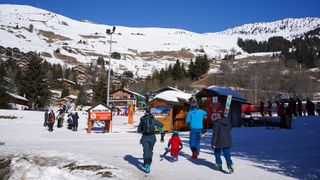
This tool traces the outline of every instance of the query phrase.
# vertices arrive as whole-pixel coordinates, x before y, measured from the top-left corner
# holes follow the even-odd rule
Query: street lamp
[[[112,36],[115,31],[116,27],[114,25],[111,31],[111,29],[106,29],[106,34],[109,35],[110,35],[110,41],[108,41],[110,47],[109,54],[109,63],[108,78],[107,95],[107,103],[108,107],[110,105],[109,101],[110,97],[110,85],[111,69],[111,63],[112,47]]]

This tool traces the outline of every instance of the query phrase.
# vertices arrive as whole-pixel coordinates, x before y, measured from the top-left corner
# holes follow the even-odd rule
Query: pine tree
[[[5,87],[4,86],[6,83],[4,78],[5,76],[5,69],[4,64],[1,63],[0,66],[0,98],[1,96],[0,101],[0,108],[2,109],[6,109],[10,108],[9,103],[10,98],[6,91]]]
[[[69,89],[67,88],[63,88],[61,94],[61,98],[63,98],[70,95]]]
[[[78,96],[77,98],[76,105],[86,105],[87,103],[87,98],[86,98],[87,96],[85,92],[82,87],[83,86],[79,86],[78,90],[79,90]]]
[[[41,63],[39,59],[37,59],[33,58],[33,60],[32,58],[28,64],[27,69],[25,73],[21,82],[21,89],[19,90],[21,94],[25,94],[27,98],[31,101],[32,105],[32,109],[43,107],[48,103],[48,99],[50,98],[50,94],[47,81],[44,79],[46,78],[45,74],[42,70]]]
[[[103,77],[105,76],[101,76],[98,81],[97,84],[94,85],[93,90],[94,95],[93,100],[94,105],[96,103],[105,103],[106,101],[107,92],[106,87],[107,87],[105,78]]]
[[[179,60],[176,60],[176,62],[173,68],[172,73],[172,78],[175,80],[180,80],[184,78],[185,78],[185,71],[183,66],[181,65]]]
[[[192,59],[191,59],[190,63],[188,69],[189,67],[188,72],[188,76],[191,77],[192,80],[196,78],[197,77],[196,72],[196,68],[194,63]]]

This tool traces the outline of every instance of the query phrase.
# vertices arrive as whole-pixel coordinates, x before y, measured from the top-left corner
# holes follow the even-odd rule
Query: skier
[[[153,116],[150,112],[150,108],[149,107],[146,111],[145,115],[140,118],[140,123],[139,123],[137,131],[142,134],[142,136],[140,140],[140,144],[142,144],[143,148],[143,153],[145,172],[150,173],[153,154],[153,148],[155,144],[156,140],[156,138],[154,130],[155,126],[159,129],[158,130],[161,134],[161,142],[163,142],[164,133],[162,129],[163,125],[163,124],[154,118]]]
[[[186,123],[190,123],[190,137],[189,141],[191,152],[192,150],[192,158],[197,159],[200,152],[200,144],[201,134],[203,127],[203,120],[206,118],[207,114],[204,110],[198,109],[196,102],[193,102],[192,101],[190,110],[188,112],[186,119]]]
[[[53,127],[55,122],[55,115],[52,109],[48,115],[48,121],[47,125],[48,123],[49,132],[52,132],[53,131]]]
[[[230,119],[222,117],[224,113],[222,111],[218,111],[217,115],[217,119],[214,119],[214,126],[211,145],[214,150],[214,151],[216,162],[215,170],[223,171],[222,170],[221,149],[223,152],[223,154],[225,158],[229,172],[229,173],[233,173],[234,169],[233,168],[233,163],[231,159],[230,148],[232,147],[231,126]]]
[[[179,136],[179,133],[176,131],[174,131],[171,138],[169,140],[168,145],[168,149],[170,149],[170,153],[173,161],[178,161],[178,156],[179,152],[183,147],[182,142]],[[171,150],[170,148],[171,145]]]

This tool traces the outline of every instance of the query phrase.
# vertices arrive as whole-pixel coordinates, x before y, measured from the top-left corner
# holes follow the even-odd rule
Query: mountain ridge
[[[201,34],[182,29],[149,27],[137,28],[121,26],[117,26],[112,39],[118,43],[113,44],[112,51],[121,53],[121,58],[112,61],[112,69],[116,72],[132,71],[138,76],[142,77],[150,74],[154,71],[166,67],[177,59],[186,64],[193,58],[198,55],[207,54],[209,58],[219,59],[233,51],[243,55],[247,55],[237,44],[237,38],[248,39],[265,40],[273,36],[282,36],[289,40],[306,32],[320,27],[320,18],[314,17],[308,17],[304,18],[288,18],[281,20],[270,22],[245,24],[241,26],[230,28],[220,32],[205,33]],[[0,45],[8,47],[17,47],[23,51],[36,51],[42,54],[48,54],[43,58],[52,63],[66,63],[72,65],[76,63],[88,64],[100,57],[104,57],[108,61],[109,53],[109,46],[108,41],[110,39],[105,32],[107,28],[113,27],[109,25],[91,23],[93,22],[83,22],[66,17],[49,11],[26,5],[6,5],[2,4],[0,7],[0,37]],[[55,52],[59,49],[59,54]]]

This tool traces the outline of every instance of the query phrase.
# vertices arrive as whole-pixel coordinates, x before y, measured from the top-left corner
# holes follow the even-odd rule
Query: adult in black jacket
[[[223,117],[223,113],[224,112],[220,111],[217,114],[217,119],[214,120],[214,126],[211,145],[214,150],[216,161],[216,169],[218,170],[222,170],[221,150],[222,152],[223,150],[223,154],[226,160],[227,166],[228,168],[230,173],[233,173],[233,163],[231,159],[230,148],[232,147],[231,126],[230,119],[226,118]]]
[[[153,148],[156,142],[156,138],[154,130],[155,127],[157,127],[159,132],[161,133],[161,142],[163,142],[163,141],[164,134],[162,129],[163,125],[164,124],[155,119],[153,115],[151,114],[150,109],[147,109],[145,115],[140,118],[140,122],[138,126],[138,130],[137,131],[142,134],[142,136],[140,140],[140,144],[142,144],[143,148],[143,156],[145,169],[148,174],[150,171],[152,161],[153,153]]]

